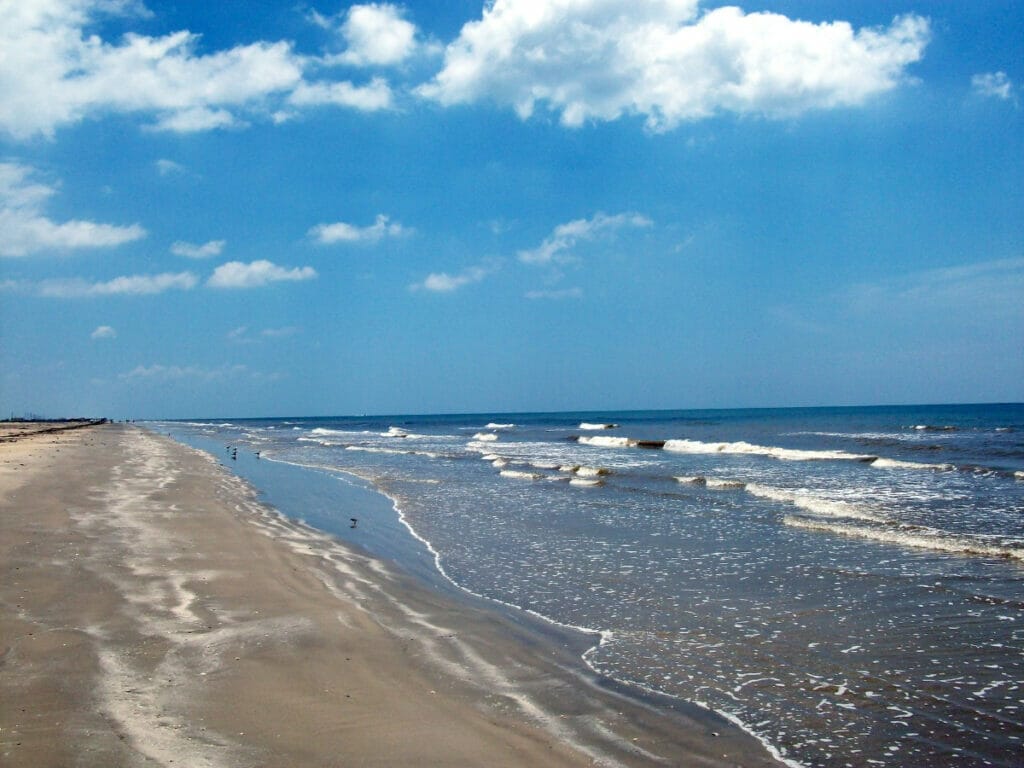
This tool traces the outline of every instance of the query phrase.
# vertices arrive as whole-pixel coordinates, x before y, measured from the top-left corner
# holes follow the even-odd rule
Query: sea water
[[[467,590],[565,624],[600,631],[602,639],[585,659],[600,674],[700,704],[742,723],[791,762],[809,766],[1024,765],[1024,405],[1011,405],[382,417],[163,422],[156,427],[216,453],[230,466],[231,447],[246,456],[333,472],[339,485],[355,474],[390,498],[412,533],[429,547],[441,575]],[[335,508],[329,491],[306,499],[298,488],[287,492],[295,507],[283,502],[278,488],[278,508],[338,534],[352,525],[346,510]],[[371,540],[378,522],[364,520],[346,538]],[[249,478],[267,491],[278,481],[250,466]],[[393,520],[376,541],[403,536]]]

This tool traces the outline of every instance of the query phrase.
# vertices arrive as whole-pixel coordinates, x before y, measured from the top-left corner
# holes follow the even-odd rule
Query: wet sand
[[[655,705],[592,676],[579,659],[585,639],[440,595],[385,564],[259,505],[252,489],[207,455],[131,425],[103,425],[0,442],[0,763],[6,766],[390,766],[778,765],[755,740],[719,719],[683,705]]]

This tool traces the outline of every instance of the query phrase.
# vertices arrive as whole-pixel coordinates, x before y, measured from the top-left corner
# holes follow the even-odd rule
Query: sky
[[[121,419],[805,406],[1024,401],[1024,4],[1011,0],[746,0],[739,6],[703,0],[510,0],[347,4],[323,0],[212,3],[186,0],[0,0],[0,416],[102,416]]]

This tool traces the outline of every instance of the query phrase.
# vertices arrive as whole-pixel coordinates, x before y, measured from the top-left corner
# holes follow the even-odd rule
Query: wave
[[[828,499],[811,494],[776,488],[755,483],[748,483],[745,491],[756,497],[768,500],[791,504],[805,511],[817,516],[854,519],[882,523],[886,523],[890,520],[882,514],[848,502]]]
[[[599,423],[581,422],[578,427],[579,429],[584,430],[593,431],[613,429],[618,427],[618,424],[610,423]]]
[[[880,457],[871,462],[872,466],[877,468],[894,469],[909,469],[939,471],[952,471],[958,469],[955,465],[944,463],[939,464],[905,461]]]
[[[949,425],[914,425],[907,428],[917,431],[942,432],[947,432],[958,431],[958,427]]]
[[[625,437],[597,436],[582,436],[578,438],[578,443],[588,445],[603,447],[637,447],[638,441]]]
[[[880,528],[823,521],[797,516],[786,516],[783,521],[787,525],[799,528],[836,534],[896,545],[949,553],[973,555],[1005,559],[1024,560],[1024,547],[1017,545],[999,545],[989,544],[968,538],[948,535],[933,529],[922,529],[907,527],[898,527]]]
[[[664,449],[672,452],[696,454],[716,454],[761,455],[785,460],[802,461],[845,460],[849,461],[868,462],[876,460],[877,456],[854,454],[843,451],[827,451],[792,449],[770,446],[765,446],[744,442],[732,442],[710,443],[694,440],[676,439],[664,441]]]
[[[323,446],[332,447],[347,446],[346,442],[335,441],[318,437],[298,437],[296,442],[304,442],[315,443]]]
[[[485,428],[493,430],[504,430],[513,429],[516,425],[512,423],[507,423],[505,424],[492,422],[487,424]]]
[[[499,474],[504,477],[519,479],[537,480],[541,479],[545,476],[540,473],[529,472],[517,470],[502,470]]]
[[[380,433],[380,437],[411,439],[422,439],[428,436],[425,435],[416,434],[395,426],[390,426],[386,433]]]
[[[312,436],[333,437],[362,437],[376,434],[369,431],[352,431],[338,430],[326,428],[315,428],[308,433]],[[302,429],[296,427],[292,429]],[[304,438],[298,438],[301,440]]]
[[[491,442],[496,441],[499,439],[497,434],[484,432],[479,432],[473,435],[473,439],[482,442]]]
[[[574,477],[569,480],[570,485],[589,487],[593,487],[603,485],[603,481],[599,479],[589,478]]]
[[[703,476],[678,476],[674,478],[678,483],[696,485],[705,487],[715,490],[739,490],[744,489],[748,486],[745,482],[737,480],[717,478],[710,478]]]
[[[579,477],[594,477],[610,475],[611,471],[605,468],[596,468],[584,466],[580,466],[575,469],[575,474]]]
[[[403,455],[412,454],[413,451],[402,450],[389,448],[382,448],[366,446],[349,445],[344,448],[348,451],[393,455]],[[330,444],[334,445],[338,444]]]

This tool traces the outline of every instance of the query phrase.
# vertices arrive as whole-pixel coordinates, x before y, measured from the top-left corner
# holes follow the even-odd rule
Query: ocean
[[[596,634],[585,661],[599,674],[702,705],[740,723],[792,764],[806,766],[1024,766],[1024,404],[834,408],[264,419],[155,422],[149,426],[212,453],[252,482],[278,509],[364,549],[484,597]],[[372,514],[352,511],[352,484],[369,486],[391,501]]]

